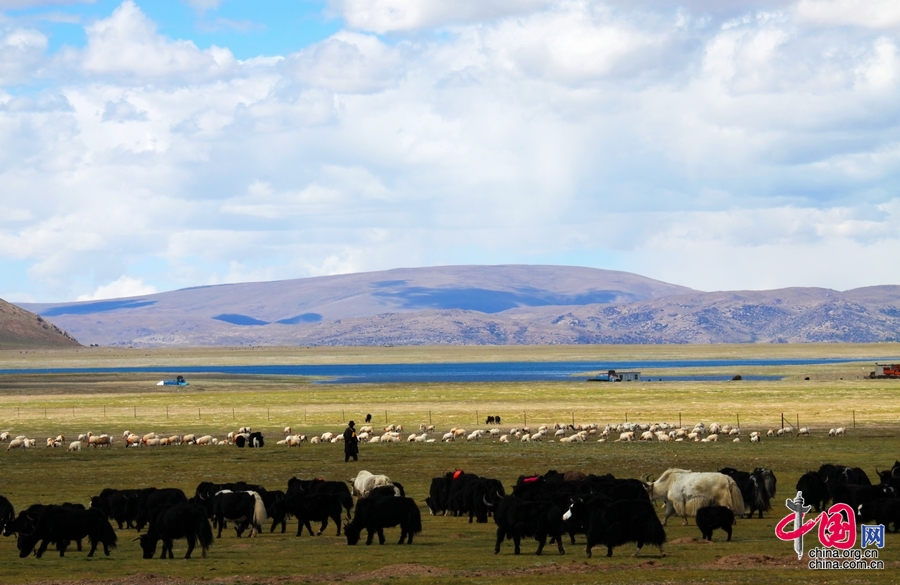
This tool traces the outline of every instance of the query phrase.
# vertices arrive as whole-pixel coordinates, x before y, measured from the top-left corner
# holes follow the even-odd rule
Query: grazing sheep
[[[27,449],[27,439],[16,438],[11,440],[7,448],[7,451],[14,449]]]

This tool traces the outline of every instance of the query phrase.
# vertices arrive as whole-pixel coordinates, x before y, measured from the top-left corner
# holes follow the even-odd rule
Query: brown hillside
[[[67,333],[39,316],[0,299],[0,349],[34,348],[76,346],[81,345]]]

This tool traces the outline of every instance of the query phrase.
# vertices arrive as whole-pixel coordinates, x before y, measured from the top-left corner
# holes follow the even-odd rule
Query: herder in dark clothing
[[[355,428],[355,424],[352,420],[348,422],[348,427],[343,434],[344,442],[345,462],[349,461],[352,456],[354,461],[358,461],[358,440]]]

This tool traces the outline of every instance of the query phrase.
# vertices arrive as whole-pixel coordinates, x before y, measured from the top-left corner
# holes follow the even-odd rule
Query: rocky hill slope
[[[42,317],[0,299],[0,349],[22,349],[63,347],[80,345],[74,338]]]

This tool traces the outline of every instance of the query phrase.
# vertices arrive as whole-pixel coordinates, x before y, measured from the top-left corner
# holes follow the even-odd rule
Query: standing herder
[[[349,421],[347,429],[343,433],[344,442],[345,462],[349,461],[351,456],[355,462],[358,460],[358,454],[359,450],[358,445],[358,438],[355,429],[355,424],[353,420]]]

